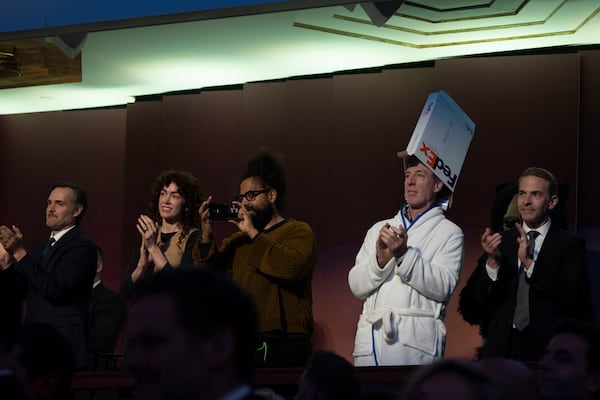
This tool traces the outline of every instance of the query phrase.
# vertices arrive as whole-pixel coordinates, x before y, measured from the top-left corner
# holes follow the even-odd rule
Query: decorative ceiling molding
[[[400,9],[395,13],[397,16],[422,20],[430,23],[447,22],[493,17],[504,17],[517,15],[529,2],[535,0],[499,0],[487,2],[480,2],[475,0],[434,2],[426,1],[406,1]],[[568,0],[562,0],[563,3]]]
[[[248,82],[264,81],[369,69],[485,54],[509,54],[513,51],[595,46],[600,45],[600,0],[404,0],[381,27],[374,26],[362,6],[349,7],[345,0],[327,0],[331,6],[166,24],[97,31],[89,31],[75,70],[84,73],[69,83],[18,87],[13,83],[0,91],[0,115],[5,114],[119,106],[134,102],[138,97],[244,84]],[[12,44],[0,48],[0,76],[13,77],[24,69],[17,64],[17,52]],[[38,65],[39,79],[47,73]],[[320,4],[326,0],[305,0]],[[304,0],[293,0],[297,4],[305,4]]]
[[[574,35],[600,12],[600,5],[584,7],[569,7],[577,2],[539,0],[505,2],[503,8],[496,2],[489,6],[469,7],[466,0],[460,6],[437,11],[434,19],[424,13],[432,13],[431,9],[417,7],[415,2],[404,3],[391,19],[383,26],[377,27],[357,8],[351,12],[341,7],[327,20],[323,19],[313,24],[309,18],[304,19],[302,14],[294,23],[295,27],[326,33],[417,49],[421,49],[456,46],[568,35]],[[481,3],[473,0],[470,4]],[[510,20],[505,17],[512,14]],[[472,14],[476,10],[480,14]],[[451,14],[444,17],[445,12]],[[468,15],[463,13],[468,9]]]

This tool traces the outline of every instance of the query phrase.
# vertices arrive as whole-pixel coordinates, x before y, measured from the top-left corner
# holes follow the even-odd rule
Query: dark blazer
[[[26,313],[26,322],[48,323],[58,329],[72,345],[73,351],[75,368],[87,368],[89,360],[88,356],[87,339],[88,306],[97,264],[96,246],[83,236],[78,226],[75,226],[51,247],[47,253],[43,254],[47,242],[40,243],[19,262],[12,265],[28,285]]]
[[[126,318],[126,305],[124,300],[120,294],[106,287],[101,282],[93,288],[89,305],[89,347],[92,357],[91,365],[93,369],[107,370],[106,366],[102,365],[104,360],[100,353],[114,353],[122,329]]]
[[[0,270],[0,344],[10,348],[14,343],[16,339],[18,331],[21,325],[22,317],[22,304],[25,297],[26,286],[13,267],[6,270]]]
[[[523,361],[539,361],[551,336],[554,323],[563,318],[589,319],[592,314],[589,280],[587,274],[585,262],[585,243],[583,238],[571,234],[552,223],[538,255],[531,278],[527,280],[529,284],[530,324],[520,334],[529,347],[528,354],[512,355]],[[482,357],[509,355],[513,330],[513,315],[515,307],[518,272],[517,242],[518,232],[515,228],[502,233],[502,241],[499,249],[501,258],[497,281],[491,281],[484,266],[488,257],[481,257],[478,267],[481,271],[477,292],[478,300],[490,316],[488,331],[482,351]]]

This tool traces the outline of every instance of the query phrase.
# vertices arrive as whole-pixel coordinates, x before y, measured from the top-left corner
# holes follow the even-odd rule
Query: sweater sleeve
[[[280,280],[292,283],[301,281],[311,274],[317,258],[316,239],[310,227],[305,223],[290,220],[288,229],[275,235],[264,233],[259,234],[254,241],[248,262],[251,267],[264,274]]]

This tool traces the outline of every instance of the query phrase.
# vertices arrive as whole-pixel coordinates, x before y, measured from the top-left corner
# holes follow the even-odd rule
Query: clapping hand
[[[377,239],[376,250],[377,260],[380,267],[383,268],[389,261],[393,257],[399,258],[405,254],[408,248],[407,244],[408,236],[405,230],[400,226],[396,227],[389,224],[386,224],[381,228],[378,240]]]

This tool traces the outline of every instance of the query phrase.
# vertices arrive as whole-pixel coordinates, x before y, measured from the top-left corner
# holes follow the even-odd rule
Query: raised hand
[[[12,258],[9,253],[8,253],[0,241],[0,269],[4,270],[8,268],[12,263]]]
[[[500,266],[499,262],[500,258],[500,254],[499,247],[502,240],[500,233],[493,233],[490,228],[486,228],[481,238],[481,244],[483,251],[487,254],[488,258],[487,264],[492,268],[497,268]]]
[[[138,217],[136,227],[142,238],[142,242],[143,242],[146,249],[150,249],[156,246],[159,227],[157,223],[152,220],[151,218],[143,214]]]
[[[213,241],[213,228],[211,220],[209,218],[209,213],[208,206],[212,200],[212,196],[209,196],[206,201],[202,202],[198,212],[201,218],[201,224],[202,236],[201,241],[207,243]]]
[[[392,226],[389,224],[385,224],[380,231],[376,246],[376,252],[378,264],[382,268],[387,264],[392,257],[398,258],[402,256],[406,253],[408,236],[405,230],[401,226],[397,227]]]
[[[249,212],[246,208],[242,203],[237,201],[232,202],[239,207],[238,220],[229,220],[227,221],[235,225],[236,225],[239,230],[245,233],[252,239],[260,232],[255,228],[253,224],[252,217]]]

